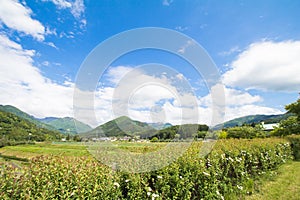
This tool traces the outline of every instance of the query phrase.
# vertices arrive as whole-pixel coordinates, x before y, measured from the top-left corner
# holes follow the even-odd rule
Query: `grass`
[[[0,149],[0,154],[4,156],[13,156],[21,158],[30,158],[41,155],[52,155],[73,156],[89,156],[89,154],[85,146],[79,143],[76,144],[72,143],[54,144],[56,143],[38,143],[33,145],[27,144],[28,145],[8,146],[4,147]]]
[[[298,161],[292,161],[283,165],[277,170],[278,175],[271,179],[270,178],[263,180],[259,187],[259,192],[255,193],[250,196],[246,197],[246,200],[266,200],[270,199],[275,200],[300,200],[300,162]]]

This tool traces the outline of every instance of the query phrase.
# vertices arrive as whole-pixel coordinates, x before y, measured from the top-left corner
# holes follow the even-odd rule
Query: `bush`
[[[154,142],[159,142],[159,139],[156,137],[154,137],[149,141]]]
[[[292,135],[294,136],[290,136],[286,138],[290,141],[291,147],[293,154],[295,160],[300,160],[300,136]]]
[[[292,158],[290,145],[282,140],[271,138],[272,139],[238,140],[231,139],[227,140],[219,140],[212,152],[204,158],[199,156],[202,143],[198,142],[193,143],[186,153],[176,161],[165,167],[156,171],[145,172],[138,174],[130,173],[119,171],[114,171],[110,168],[101,164],[97,161],[90,158],[68,157],[38,157],[33,159],[26,165],[22,169],[18,169],[13,166],[4,166],[0,171],[0,196],[4,199],[219,199],[230,198],[232,194],[242,195],[253,191],[253,180],[258,177],[267,172],[275,169],[281,164]]]

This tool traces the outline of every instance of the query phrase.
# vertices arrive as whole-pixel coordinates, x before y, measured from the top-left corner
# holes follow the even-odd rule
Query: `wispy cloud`
[[[235,53],[237,53],[241,51],[239,47],[237,46],[235,46],[233,47],[227,51],[220,52],[219,55],[223,56],[227,56],[231,55]]]
[[[162,3],[164,6],[170,6],[173,2],[175,0],[163,0]]]
[[[185,53],[187,48],[193,45],[194,45],[194,41],[190,40],[188,40],[183,46],[179,48],[177,52],[183,54]]]
[[[86,20],[82,18],[85,11],[84,0],[68,0],[70,1],[64,0],[43,0],[45,1],[49,1],[56,5],[57,8],[60,9],[69,9],[72,15],[83,25],[87,24],[86,23]]]

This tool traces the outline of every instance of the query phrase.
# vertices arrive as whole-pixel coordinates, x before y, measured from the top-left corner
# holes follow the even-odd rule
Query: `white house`
[[[266,124],[263,122],[261,123],[263,127],[264,132],[265,131],[271,131],[278,127],[279,125],[279,123],[274,123]]]

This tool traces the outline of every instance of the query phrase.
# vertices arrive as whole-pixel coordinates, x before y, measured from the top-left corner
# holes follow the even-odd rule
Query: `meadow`
[[[0,149],[0,153],[3,157],[0,161],[1,165],[0,196],[4,199],[242,199],[256,193],[259,188],[261,177],[275,177],[278,168],[286,163],[290,163],[293,158],[291,147],[287,140],[279,138],[268,138],[266,139],[236,139],[218,140],[209,154],[201,156],[201,150],[204,144],[200,141],[192,143],[188,150],[175,161],[160,169],[139,173],[127,172],[107,166],[95,159],[89,152],[84,144],[80,143],[40,143],[32,145],[8,146]],[[134,154],[141,155],[151,152],[159,152],[166,147],[167,143],[140,143],[118,142],[113,145],[123,150]],[[13,158],[27,158],[27,163]],[[10,157],[14,159],[4,158]],[[133,167],[135,163],[131,163]]]

